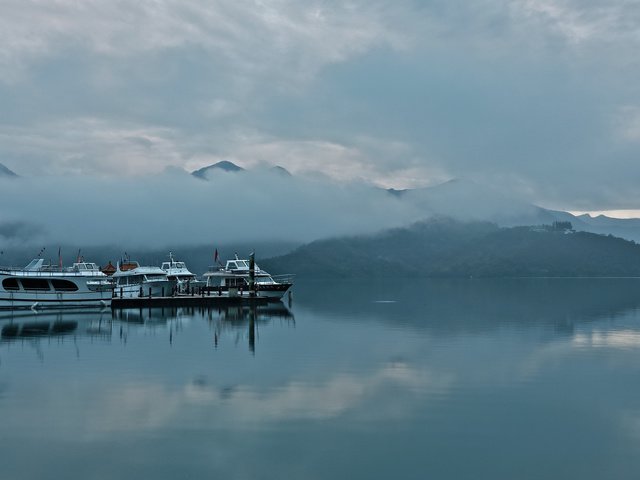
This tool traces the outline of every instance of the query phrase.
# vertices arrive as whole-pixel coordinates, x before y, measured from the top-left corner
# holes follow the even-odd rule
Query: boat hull
[[[160,281],[144,282],[142,284],[128,285],[116,288],[113,294],[119,298],[136,298],[152,296],[151,297],[171,296],[173,290],[176,284],[175,281],[165,280]]]
[[[0,274],[0,309],[44,308],[91,307],[102,307],[110,305],[112,296],[112,290],[107,283],[99,281],[93,277],[82,276],[43,274],[39,275],[27,274],[22,275]],[[74,291],[56,290],[56,282],[65,282],[65,286],[73,285]],[[32,289],[26,288],[29,281],[34,279],[39,282],[38,289]]]
[[[279,283],[275,284],[258,284],[256,291],[258,296],[267,298],[273,300],[280,300],[289,291],[292,286],[292,283]],[[204,287],[205,290],[214,294],[218,293],[225,296],[229,295],[230,290],[235,295],[247,295],[249,290],[245,289],[241,291],[236,287],[232,286],[220,286],[218,287]]]

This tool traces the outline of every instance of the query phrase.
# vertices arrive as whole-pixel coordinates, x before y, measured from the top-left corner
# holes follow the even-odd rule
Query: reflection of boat
[[[227,261],[225,267],[211,267],[204,275],[208,289],[213,291],[226,292],[237,290],[249,291],[253,280],[256,291],[259,296],[277,299],[281,299],[285,294],[293,285],[293,275],[285,275],[273,276],[254,263],[253,278],[251,266],[252,258],[248,260],[239,259],[236,255],[234,260]]]
[[[168,279],[176,282],[176,287],[179,293],[187,293],[190,289],[197,288],[204,286],[205,282],[197,279],[196,275],[189,271],[184,261],[175,261],[171,252],[169,252],[169,262],[163,262],[161,268],[167,275]]]
[[[105,310],[75,309],[66,308],[62,310],[49,309],[38,313],[28,310],[23,310],[7,312],[0,314],[0,337],[2,341],[12,341],[23,339],[60,336],[80,333],[92,336],[110,334],[111,315],[104,316]]]
[[[249,348],[251,352],[255,352],[257,326],[270,324],[272,321],[277,320],[283,321],[288,324],[295,324],[295,318],[291,311],[279,302],[268,305],[255,307],[243,306],[228,307],[223,309],[211,309],[207,311],[206,315],[209,322],[214,331],[214,342],[217,347],[225,332],[230,332],[236,336],[236,342],[245,328],[247,335]]]
[[[56,321],[52,322],[42,321],[36,321],[32,322],[14,323],[2,326],[1,335],[2,340],[8,340],[18,338],[41,336],[50,336],[61,335],[72,332],[77,329],[78,323],[74,321]]]
[[[0,308],[51,308],[86,306],[108,305],[111,301],[113,286],[95,263],[78,262],[67,268],[55,265],[45,265],[43,259],[39,258],[32,261],[23,269],[0,267]]]
[[[150,266],[141,266],[135,261],[118,262],[116,271],[113,275],[113,279],[115,283],[115,294],[121,298],[135,298],[143,296],[152,296],[157,297],[171,294],[177,282],[169,280],[165,271],[158,267]]]
[[[185,309],[178,307],[167,307],[165,308],[157,307],[151,308],[126,308],[114,309],[112,312],[112,318],[121,322],[131,324],[155,326],[168,324],[171,320],[180,320],[185,314]]]

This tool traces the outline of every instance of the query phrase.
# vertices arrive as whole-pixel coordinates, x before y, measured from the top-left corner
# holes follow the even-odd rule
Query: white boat
[[[251,259],[239,259],[236,253],[234,260],[228,260],[224,267],[210,267],[208,271],[204,274],[207,289],[220,294],[224,293],[229,294],[234,291],[239,293],[251,291]],[[263,270],[254,262],[254,275],[253,279],[254,285],[257,295],[273,299],[281,299],[293,285],[293,275],[282,275],[274,276]]]
[[[152,266],[140,266],[136,261],[128,261],[124,262],[118,262],[116,270],[112,277],[115,284],[115,295],[120,298],[129,298],[170,296],[173,292],[176,285],[175,281],[169,280],[165,271],[158,267]]]
[[[169,261],[162,263],[161,268],[167,275],[168,279],[176,282],[176,287],[179,293],[186,293],[191,289],[196,289],[205,286],[205,282],[197,279],[196,275],[189,271],[184,262],[174,260],[172,253],[169,251]]]
[[[0,308],[16,309],[21,308],[51,308],[89,306],[108,306],[111,302],[113,286],[106,275],[100,271],[98,264],[87,262],[78,262],[66,268],[57,265],[45,264],[42,258],[33,259],[25,268],[0,267]]]

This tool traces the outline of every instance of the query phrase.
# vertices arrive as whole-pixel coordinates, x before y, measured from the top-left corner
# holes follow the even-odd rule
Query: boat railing
[[[3,272],[12,273],[12,272],[24,270],[24,268],[12,266],[0,266],[0,272]]]
[[[45,265],[36,270],[28,270],[24,267],[8,266],[0,266],[0,272],[9,273],[15,273],[17,272],[27,274],[30,276],[36,275],[44,273],[51,273],[53,272],[58,273],[66,271],[65,269],[62,269],[58,266],[53,266]]]
[[[86,274],[88,277],[94,274],[99,276],[100,270],[90,270],[88,269],[83,271],[74,269],[73,267],[61,267],[57,265],[44,265],[36,270],[29,270],[24,267],[8,266],[0,266],[0,273],[11,274],[17,274],[29,276],[51,276],[51,274],[60,273],[77,273]]]

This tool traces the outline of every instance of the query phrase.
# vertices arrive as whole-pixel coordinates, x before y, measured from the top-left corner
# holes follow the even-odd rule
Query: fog
[[[373,232],[385,228],[404,225],[424,217],[419,208],[410,205],[384,191],[365,184],[336,184],[326,179],[283,176],[266,170],[237,173],[216,172],[206,180],[200,180],[184,172],[173,171],[158,175],[125,178],[84,176],[21,178],[0,181],[0,242],[5,247],[31,245],[118,245],[126,248],[143,247],[156,248],[171,245],[211,245],[236,242],[269,241],[306,242],[325,237]]]

